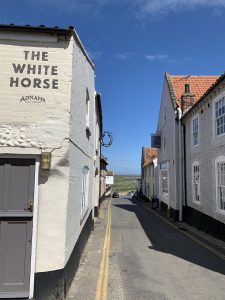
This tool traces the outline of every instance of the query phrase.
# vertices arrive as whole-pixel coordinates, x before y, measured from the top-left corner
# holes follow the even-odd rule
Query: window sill
[[[225,210],[219,209],[218,208],[216,212],[221,215],[225,216]]]
[[[225,136],[225,133],[218,135],[215,134],[214,137],[216,139],[218,139]]]
[[[168,196],[164,195],[161,194],[160,196],[162,199],[163,200],[167,202],[168,202],[169,196],[167,195]]]
[[[201,202],[199,201],[192,200],[193,203],[199,206],[201,206]]]
[[[192,149],[194,149],[200,146],[199,145],[199,144],[195,145],[192,145]]]

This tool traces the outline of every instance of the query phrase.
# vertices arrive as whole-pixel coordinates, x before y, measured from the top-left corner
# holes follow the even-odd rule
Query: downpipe
[[[183,153],[182,148],[183,150],[182,135],[182,124],[181,122],[182,112],[181,108],[177,108],[178,119],[179,131],[179,221],[181,222],[183,219]]]

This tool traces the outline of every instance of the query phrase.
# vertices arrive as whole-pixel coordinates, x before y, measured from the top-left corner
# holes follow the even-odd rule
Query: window
[[[83,169],[82,174],[82,188],[81,205],[81,215],[82,217],[85,213],[88,207],[88,197],[89,181],[89,169],[86,165]]]
[[[219,209],[225,211],[225,157],[223,161],[221,160],[216,163],[217,167],[216,170],[217,168],[217,197],[218,205]]]
[[[196,117],[192,120],[192,145],[193,147],[198,145],[199,143],[199,118],[198,116]]]
[[[199,164],[198,162],[194,162],[192,166],[192,186],[193,186],[192,190],[193,194],[193,202],[199,204],[200,204],[200,171]]]
[[[162,196],[167,197],[168,197],[168,166],[167,162],[162,164],[161,164],[160,168],[161,174],[161,192]]]
[[[222,98],[215,102],[215,122],[216,136],[217,136],[221,135],[225,133],[225,97],[222,97]]]
[[[88,89],[86,87],[86,127],[89,128],[89,113],[90,107],[89,109],[90,104],[90,100],[89,93]]]

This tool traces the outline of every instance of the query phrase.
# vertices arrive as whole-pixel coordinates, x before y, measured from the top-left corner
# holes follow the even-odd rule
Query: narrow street
[[[106,299],[110,300],[115,299],[121,300],[152,299],[221,299],[225,299],[225,261],[194,241],[190,239],[170,226],[156,215],[128,197],[121,197],[118,199],[106,200],[104,204],[105,206],[105,221],[97,225],[96,231],[93,233],[85,251],[85,257],[73,283],[67,299],[97,299]],[[111,211],[111,225],[108,229],[110,236],[108,239],[109,253],[107,254],[107,246],[104,242],[107,228],[107,220],[108,212],[106,208],[108,203]],[[104,274],[100,274],[99,279],[102,283],[101,289],[98,292],[99,284],[96,280],[96,274],[99,274],[101,262],[104,258]],[[104,292],[106,281],[108,281],[107,289]],[[107,262],[107,255],[109,258]]]

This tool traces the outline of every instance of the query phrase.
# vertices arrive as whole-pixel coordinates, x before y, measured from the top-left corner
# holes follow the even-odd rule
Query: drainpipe
[[[183,188],[184,186],[183,191],[183,195],[184,203],[183,201],[185,208],[187,205],[187,192],[186,175],[186,128],[184,124],[182,124],[183,143]]]
[[[179,195],[179,221],[181,222],[183,218],[183,151],[182,134],[182,125],[181,120],[182,112],[181,108],[177,108],[178,117],[179,121],[179,158]]]

